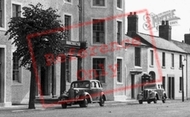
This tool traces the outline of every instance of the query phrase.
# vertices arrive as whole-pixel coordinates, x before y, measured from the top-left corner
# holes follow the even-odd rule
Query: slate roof
[[[126,43],[134,45],[133,44],[133,38],[129,37],[130,36],[125,35],[125,39],[123,40],[127,40]],[[148,45],[144,43],[137,40],[135,40],[136,42],[142,46],[146,46]]]
[[[172,40],[173,43],[177,45],[177,46],[181,48],[188,53],[190,53],[190,45],[183,42],[175,41],[177,40]]]
[[[147,34],[141,33],[137,33],[137,35],[138,35],[142,38],[143,38],[145,42],[146,40],[146,42],[154,47],[158,48],[159,49],[167,50],[172,51],[184,53],[186,53],[183,49],[179,47],[171,41],[169,41],[163,38],[156,36],[152,36]]]

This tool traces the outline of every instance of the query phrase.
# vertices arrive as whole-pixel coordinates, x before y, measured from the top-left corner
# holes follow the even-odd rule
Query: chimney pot
[[[162,25],[165,25],[165,21],[163,19],[162,21]]]
[[[136,15],[136,12],[134,12],[134,15]]]
[[[167,19],[166,24],[167,25],[169,25],[169,21]]]

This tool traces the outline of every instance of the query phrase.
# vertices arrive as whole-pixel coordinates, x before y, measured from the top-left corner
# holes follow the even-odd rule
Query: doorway
[[[135,75],[132,74],[131,77],[131,99],[135,99],[135,89],[133,87],[135,84]]]
[[[41,67],[41,72],[40,70],[41,78],[40,76],[41,82],[41,91],[42,95],[46,96],[55,95],[56,90],[55,87],[56,83],[55,79],[56,80],[54,76],[55,75],[54,70],[54,66],[49,66],[45,68]]]
[[[174,87],[175,84],[174,77],[168,77],[168,98],[171,99],[175,99],[175,85]]]
[[[5,64],[4,66],[5,62],[4,60],[6,59],[4,59],[5,57],[5,53],[4,50],[5,52],[4,48],[0,48],[0,103],[4,101],[4,74]]]

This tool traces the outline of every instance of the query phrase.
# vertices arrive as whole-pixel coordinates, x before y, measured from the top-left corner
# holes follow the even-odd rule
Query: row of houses
[[[182,71],[184,71],[183,75],[185,87],[184,88],[185,99],[190,98],[190,82],[187,77],[190,77],[190,44],[190,34],[186,34],[184,42],[175,41],[171,39],[171,28],[168,23],[168,21],[163,21],[159,28],[159,36],[156,36],[142,33],[138,31],[138,16],[136,12],[131,13],[126,16],[121,14],[126,14],[125,7],[125,0],[53,0],[41,0],[40,2],[45,8],[50,7],[57,9],[63,24],[66,26],[80,24],[78,23],[92,22],[91,24],[87,23],[81,27],[68,30],[67,40],[64,42],[68,51],[73,47],[76,51],[73,53],[67,53],[68,58],[66,62],[62,63],[56,62],[56,64],[52,66],[47,66],[48,69],[38,68],[38,72],[40,80],[42,95],[51,98],[57,98],[63,91],[68,89],[71,82],[75,80],[88,79],[99,79],[102,83],[108,100],[122,100],[135,99],[137,94],[141,89],[141,87],[132,87],[138,84],[142,83],[142,76],[145,74],[149,74],[153,80],[160,80],[164,87],[170,99],[181,99],[182,87]],[[19,61],[14,54],[15,48],[4,34],[8,27],[8,23],[11,17],[23,16],[18,12],[21,11],[23,6],[28,6],[28,4],[37,4],[39,0],[0,0],[1,9],[0,34],[1,39],[0,44],[0,103],[1,106],[7,106],[13,104],[24,103],[28,103],[29,96],[29,92],[30,72],[24,69],[18,67]],[[83,57],[77,54],[81,48],[86,48],[86,49],[83,53]],[[125,25],[127,25],[127,32],[125,32]],[[41,95],[37,92],[36,97]],[[88,48],[85,46],[87,41]]]

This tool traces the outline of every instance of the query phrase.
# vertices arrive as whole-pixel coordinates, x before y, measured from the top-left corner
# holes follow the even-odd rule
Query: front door
[[[135,97],[135,91],[133,87],[135,84],[135,79],[134,75],[131,75],[131,98],[134,99]]]
[[[175,89],[174,85],[175,81],[174,83],[174,77],[169,77],[168,80],[168,98],[170,99],[174,99],[175,97],[175,93],[174,95]]]
[[[0,103],[4,101],[4,79],[5,81],[4,76],[4,72],[5,68],[4,65],[5,67],[4,63],[5,64],[4,60],[5,56],[4,51],[6,51],[2,48],[0,48]]]

